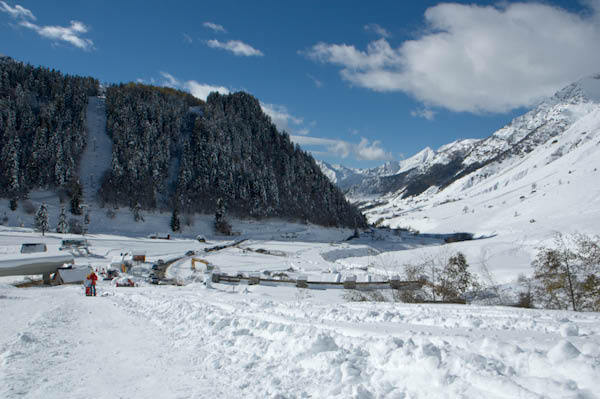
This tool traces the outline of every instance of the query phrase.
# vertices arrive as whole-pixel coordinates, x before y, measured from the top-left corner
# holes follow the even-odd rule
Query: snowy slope
[[[570,224],[566,220],[576,220],[580,214],[599,214],[600,187],[597,182],[600,163],[600,104],[573,94],[582,92],[582,86],[570,86],[568,102],[564,96],[564,90],[554,97],[556,116],[549,118],[552,122],[568,120],[568,126],[558,134],[554,133],[538,137],[544,140],[524,153],[516,152],[492,162],[460,178],[441,190],[431,190],[417,197],[404,199],[391,195],[387,197],[392,208],[400,208],[406,211],[416,207],[421,211],[441,206],[448,210],[455,208],[460,211],[445,218],[452,221],[453,229],[464,229],[485,232],[497,231],[506,225],[506,215],[531,208],[531,218],[560,220],[553,228],[560,229]],[[498,214],[498,218],[481,220],[477,218],[470,223],[457,223],[453,218],[468,219],[468,213],[484,205],[490,214]],[[512,125],[499,131],[486,142],[497,142],[497,137],[514,137],[523,133]],[[430,222],[415,226],[427,230],[449,228],[448,223],[436,219],[437,227]],[[591,88],[600,87],[600,80],[592,80]],[[589,225],[583,217],[581,226]],[[381,214],[385,207],[373,211]],[[535,117],[530,118],[528,123],[540,115],[534,112]],[[547,125],[537,120],[536,125]],[[467,159],[476,156],[471,153]],[[585,210],[580,209],[585,203]]]
[[[110,169],[112,158],[112,141],[106,131],[106,122],[105,99],[100,97],[89,97],[86,115],[87,146],[81,158],[80,169],[80,178],[83,189],[84,198],[86,203],[93,203],[101,184],[101,180],[105,172]]]
[[[600,125],[600,106],[584,116],[580,118],[559,136],[552,137],[526,154],[507,158],[490,164],[457,180],[442,191],[431,190],[416,197],[403,199],[399,196],[389,196],[383,199],[385,204],[366,211],[371,222],[385,218],[384,224],[394,227],[411,227],[422,232],[448,232],[464,231],[492,238],[476,241],[452,244],[453,250],[462,250],[475,268],[489,267],[498,281],[509,282],[518,273],[530,274],[530,265],[540,245],[551,244],[551,238],[555,232],[600,234]],[[400,252],[394,260],[407,263],[415,261],[427,254],[436,256],[438,251],[430,250]]]

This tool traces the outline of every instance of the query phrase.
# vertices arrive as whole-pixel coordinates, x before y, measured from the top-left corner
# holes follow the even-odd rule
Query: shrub
[[[377,290],[367,291],[363,291],[352,289],[347,289],[349,290],[344,290],[343,297],[346,301],[351,302],[387,302],[388,300],[382,292]]]

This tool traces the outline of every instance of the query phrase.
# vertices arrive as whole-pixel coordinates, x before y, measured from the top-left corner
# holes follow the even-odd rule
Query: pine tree
[[[141,213],[141,206],[139,202],[136,202],[136,203],[133,208],[132,211],[134,219],[137,222],[144,222],[144,219],[142,214]]]
[[[83,233],[83,234],[87,234],[89,228],[90,222],[90,210],[89,206],[85,208],[84,218]]]
[[[61,207],[60,213],[58,217],[58,221],[56,229],[57,233],[63,233],[63,234],[68,232],[68,226],[66,218],[65,209],[64,207]]]
[[[49,229],[47,208],[45,204],[42,204],[38,210],[35,216],[35,226],[37,230],[42,232],[42,235],[44,235],[46,231],[50,230]]]
[[[215,221],[214,225],[216,231],[222,234],[227,235],[231,235],[231,227],[226,219],[225,214],[225,204],[222,198],[218,198],[216,204]]]
[[[79,181],[75,181],[72,185],[71,189],[71,193],[70,212],[74,215],[81,215],[82,211],[81,210],[82,188]]]
[[[170,223],[171,230],[174,232],[179,232],[181,229],[179,215],[178,209],[176,206],[173,211]]]
[[[18,208],[18,204],[16,199],[15,198],[11,198],[9,203],[9,207],[11,211],[14,211]]]

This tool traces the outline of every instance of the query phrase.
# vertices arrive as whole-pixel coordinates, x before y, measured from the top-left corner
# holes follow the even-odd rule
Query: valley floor
[[[286,287],[212,285],[211,289],[198,282],[202,273],[190,271],[190,259],[184,257],[167,271],[185,285],[149,285],[141,275],[150,271],[150,263],[139,266],[133,278],[140,284],[134,288],[116,287],[113,282],[100,281],[97,297],[85,297],[81,286],[16,288],[6,283],[13,277],[0,279],[0,398],[213,398],[218,397],[271,398],[459,398],[597,398],[600,391],[600,314],[521,309],[495,306],[347,302],[343,290],[308,290]],[[93,254],[75,258],[78,265],[108,266],[111,256],[129,249],[144,249],[150,262],[182,256],[189,250],[196,251],[224,271],[280,271],[289,269],[327,280],[333,273],[376,273],[378,268],[353,268],[375,257],[378,250],[436,244],[403,242],[342,242],[343,232],[321,232],[304,227],[293,232],[288,228],[279,240],[255,239],[238,246],[208,255],[201,250],[218,242],[201,244],[193,240],[157,240],[99,235],[88,236]],[[13,256],[21,242],[43,239],[54,252],[62,236],[13,231],[0,232],[1,258]],[[272,253],[251,251],[263,248]]]

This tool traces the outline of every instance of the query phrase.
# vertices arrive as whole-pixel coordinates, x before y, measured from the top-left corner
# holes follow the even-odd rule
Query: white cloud
[[[413,110],[409,113],[414,117],[420,117],[430,121],[434,120],[436,112],[430,109],[426,108],[423,108],[419,109]]]
[[[229,51],[238,56],[262,56],[264,55],[260,50],[256,49],[249,45],[241,41],[237,40],[231,40],[226,42],[222,42],[216,39],[212,39],[207,41],[206,43],[209,47],[223,49]]]
[[[15,5],[15,7],[10,7],[5,1],[0,1],[0,11],[10,14],[12,18],[15,18],[36,20],[36,18],[30,10],[23,7],[19,5]]]
[[[372,161],[377,160],[388,160],[392,158],[391,153],[386,152],[385,150],[381,148],[381,142],[376,140],[371,143],[370,144],[369,140],[363,137],[358,145],[357,144],[356,150],[357,158],[363,160],[368,160]]]
[[[163,86],[165,86],[173,88],[181,88],[182,86],[180,82],[172,75],[171,74],[166,72],[160,71],[161,76],[165,79],[162,83]]]
[[[384,28],[377,24],[373,23],[364,26],[364,30],[373,32],[378,35],[382,37],[387,38],[391,37],[391,33],[389,32]]]
[[[215,32],[225,33],[227,32],[225,28],[221,25],[210,22],[205,22],[204,21],[203,26],[214,31]]]
[[[590,8],[589,12],[577,14],[543,3],[501,3],[495,6],[485,6],[444,3],[427,9],[425,13],[426,28],[416,39],[403,42],[399,47],[393,49],[385,38],[371,42],[363,52],[352,45],[319,43],[303,53],[315,60],[341,66],[340,74],[342,78],[355,85],[377,91],[402,91],[415,97],[428,107],[437,106],[456,111],[479,112],[505,112],[518,107],[531,105],[565,85],[598,71],[600,63],[600,53],[597,49],[600,42],[600,1],[585,2]]]
[[[321,88],[323,85],[322,81],[318,80],[317,78],[310,74],[307,74],[307,77],[312,80],[315,85],[317,88]]]
[[[292,135],[291,140],[302,146],[314,147],[321,148],[311,151],[322,156],[332,156],[345,159],[351,156],[358,160],[364,160],[375,161],[388,160],[392,158],[391,153],[387,152],[381,148],[381,141],[376,141],[370,142],[365,138],[361,138],[360,143],[352,143],[342,140],[328,139],[315,137]]]
[[[160,73],[164,80],[163,80],[160,85],[187,91],[197,98],[205,100],[211,92],[217,92],[221,94],[228,94],[231,92],[228,88],[221,86],[215,86],[198,82],[194,80],[190,80],[182,82],[169,73],[162,71]]]
[[[185,41],[188,43],[192,43],[193,41],[192,37],[186,33],[182,33],[184,40]]]
[[[295,133],[304,135],[309,133],[308,129],[302,128],[298,131],[294,130],[298,127],[303,124],[303,119],[292,115],[289,112],[285,106],[273,104],[263,103],[261,101],[261,107],[264,113],[268,115],[276,126],[280,131],[295,132]]]
[[[89,28],[81,22],[77,21],[70,21],[70,26],[66,27],[58,26],[40,26],[28,21],[21,21],[19,25],[37,32],[41,36],[56,41],[63,41],[84,50],[89,50],[93,48],[93,41],[82,37],[82,35],[88,32]]]
[[[221,94],[228,94],[231,92],[226,87],[220,86],[214,86],[206,84],[199,83],[193,80],[185,82],[184,86],[191,94],[197,98],[205,100],[211,92],[217,92]]]
[[[30,10],[18,5],[14,7],[9,6],[6,2],[0,0],[0,11],[7,13],[13,18],[21,20],[18,25],[34,31],[44,38],[54,40],[55,42],[62,41],[84,50],[89,50],[93,48],[93,41],[81,36],[88,32],[89,28],[81,22],[77,21],[70,21],[70,26],[66,27],[60,26],[38,25],[27,20],[37,21],[37,19]]]

